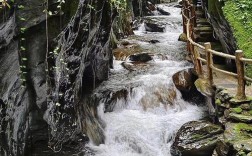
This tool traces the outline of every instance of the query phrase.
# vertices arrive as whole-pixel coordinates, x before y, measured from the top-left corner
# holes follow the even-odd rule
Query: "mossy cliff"
[[[244,51],[245,56],[248,58],[252,58],[252,35],[251,37],[252,31],[252,11],[251,13],[252,7],[252,1],[250,0],[226,0],[224,4],[225,4],[223,8],[224,14],[226,18],[230,24],[235,38],[236,39],[238,48]],[[252,66],[247,66],[247,75],[252,78]]]
[[[223,46],[225,53],[234,54],[236,50],[240,49],[244,51],[245,58],[252,58],[252,40],[251,36],[252,30],[252,12],[251,14],[252,6],[252,1],[250,0],[204,0],[206,8],[207,8],[210,16],[210,21],[214,28],[217,37],[220,41]],[[246,75],[252,78],[252,66],[247,64],[246,69]],[[230,67],[233,63],[229,63]],[[229,62],[231,60],[226,60]]]
[[[245,58],[252,58],[252,44],[250,44],[252,41],[251,37],[252,29],[252,12],[251,14],[252,1],[248,0],[203,0],[204,4],[208,10],[210,22],[214,28],[215,34],[215,38],[219,40],[223,47],[224,52],[230,54],[234,55],[235,51],[239,49],[244,51]],[[246,76],[252,77],[252,65],[246,65]],[[229,66],[234,69],[235,67],[235,62],[228,59],[226,61]]]

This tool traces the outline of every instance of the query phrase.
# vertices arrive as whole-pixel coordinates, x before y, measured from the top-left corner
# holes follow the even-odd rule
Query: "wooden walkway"
[[[246,83],[252,82],[252,79],[245,75],[245,64],[252,64],[252,59],[244,58],[243,51],[241,50],[235,50],[235,56],[227,54],[217,51],[211,46],[211,42],[216,41],[213,37],[213,31],[209,22],[208,21],[201,5],[200,7],[201,1],[199,0],[197,4],[193,4],[191,0],[183,0],[183,6],[182,10],[183,20],[183,29],[188,39],[187,44],[187,49],[191,57],[195,67],[195,69],[199,77],[206,79],[210,87],[214,85],[218,88],[222,88],[227,90],[227,92],[238,100],[246,100],[252,96],[252,86],[246,86]],[[220,58],[226,59],[235,60],[236,63],[237,73],[225,69],[225,66],[216,64],[213,59],[213,56],[222,57]],[[198,43],[198,41],[205,42],[203,45]]]

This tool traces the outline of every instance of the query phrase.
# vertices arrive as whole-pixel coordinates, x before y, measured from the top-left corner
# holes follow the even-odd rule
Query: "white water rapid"
[[[108,81],[103,83],[101,88],[105,89],[120,88],[125,88],[130,91],[126,98],[118,99],[112,112],[108,112],[104,113],[104,105],[103,101],[98,108],[98,113],[100,118],[104,123],[105,143],[98,146],[96,146],[91,143],[88,145],[97,156],[170,156],[170,147],[177,131],[184,123],[202,118],[204,114],[204,108],[200,107],[195,104],[186,102],[182,98],[180,92],[175,89],[172,79],[172,75],[180,70],[192,67],[191,64],[183,60],[185,52],[185,43],[179,42],[178,38],[182,30],[180,9],[172,6],[175,4],[161,4],[160,7],[172,14],[169,16],[154,16],[150,17],[166,23],[166,32],[162,33],[151,33],[145,31],[143,25],[135,32],[135,36],[130,37],[128,40],[140,44],[141,48],[146,52],[154,53],[154,60],[149,62],[139,70],[131,72],[128,71],[121,66],[121,61],[114,61],[114,68]],[[159,40],[160,43],[153,44],[143,41],[143,39],[152,39]],[[162,54],[166,59],[160,58],[158,54]]]

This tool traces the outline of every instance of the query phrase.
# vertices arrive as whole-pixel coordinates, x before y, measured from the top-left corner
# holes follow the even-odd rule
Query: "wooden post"
[[[244,68],[244,64],[241,60],[241,59],[244,55],[242,50],[236,50],[235,54],[236,58],[236,65],[238,77],[237,76],[238,82],[237,91],[236,98],[240,100],[242,100],[246,99],[245,90],[245,78],[244,80],[245,75]]]
[[[195,7],[192,3],[191,6],[191,14],[193,18],[192,20],[193,20],[192,24],[193,22],[193,27],[196,27],[196,18]]]
[[[186,22],[187,22],[184,16],[182,16],[183,22],[183,33],[186,34]],[[183,9],[187,8],[186,7],[185,2],[186,4],[185,0],[182,1]]]
[[[212,67],[213,63],[212,53],[207,50],[211,49],[211,44],[212,43],[208,42],[204,44],[205,48],[205,51],[207,59],[207,77],[209,81],[210,86],[213,86],[213,75],[211,65]]]
[[[195,61],[195,68],[197,69],[195,69],[199,77],[202,77],[202,64],[200,60],[198,59],[200,56],[199,52],[196,50],[194,50],[193,53],[194,53]]]

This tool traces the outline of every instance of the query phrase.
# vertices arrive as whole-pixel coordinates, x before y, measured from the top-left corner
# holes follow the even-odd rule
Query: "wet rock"
[[[144,71],[148,69],[150,65],[145,63],[146,62],[122,62],[121,64],[123,68],[124,68],[130,72],[135,71]]]
[[[235,151],[237,151],[239,154],[239,151],[244,151],[246,153],[252,152],[252,139],[248,139],[244,140],[240,140],[234,143],[233,147]]]
[[[229,152],[230,154],[231,148],[228,144],[224,142],[225,141],[221,139],[221,140],[218,141],[215,149],[216,155],[217,156],[228,156]]]
[[[177,156],[179,155],[184,156],[192,155],[195,156],[211,156],[216,146],[218,139],[223,132],[223,129],[219,126],[206,121],[193,121],[187,123],[183,125],[177,133],[176,136],[175,140],[171,148],[171,151],[172,155]]]
[[[144,24],[146,31],[153,32],[163,32],[165,31],[165,27],[166,23],[164,23],[157,20],[159,19],[149,18],[145,18],[144,20]]]
[[[184,1],[180,0],[178,1],[179,5],[182,5],[184,3],[182,2]]]
[[[178,41],[188,42],[187,41],[187,35],[185,33],[181,33],[183,34],[180,34]]]
[[[130,55],[129,58],[130,61],[141,62],[147,62],[153,59],[152,58],[148,53],[141,53],[139,54]]]
[[[114,90],[108,90],[101,93],[102,95],[103,96],[98,98],[101,99],[103,99],[105,104],[105,111],[103,112],[112,112],[116,106],[115,104],[120,100],[122,105],[126,105],[127,98],[129,94],[129,90],[125,88],[120,88],[122,89]]]
[[[159,7],[157,7],[157,11],[162,15],[170,15],[170,13],[166,11]]]
[[[228,116],[228,119],[230,119],[240,122],[248,123],[252,123],[252,116],[251,115],[247,115],[232,113],[231,112]]]
[[[227,90],[221,89],[217,89],[216,92],[216,96],[215,94],[216,99],[219,99],[222,103],[229,102],[229,101],[232,97],[231,94],[229,94]]]
[[[178,72],[173,75],[172,78],[175,85],[178,90],[183,91],[187,91],[187,92],[191,90],[191,89],[194,85],[194,81],[198,78],[197,77],[194,73],[194,71],[191,67],[190,69],[186,69]]]
[[[147,1],[148,6],[147,6],[149,11],[155,11],[157,9],[156,6],[149,1]]]
[[[182,97],[185,101],[192,102],[196,103],[200,105],[200,104],[205,103],[205,98],[197,89],[194,84],[195,80],[198,78],[195,73],[194,69],[190,68],[191,69],[186,69],[181,71],[174,74],[172,78],[173,78],[173,81],[177,89],[181,91]]]
[[[238,141],[243,140],[251,139],[252,133],[252,126],[251,124],[239,123],[233,123],[229,122],[225,124],[225,129],[224,136],[225,142],[230,143],[228,144],[233,144]]]
[[[200,78],[195,81],[195,85],[198,91],[204,95],[210,97],[212,97],[215,93],[215,92],[212,86],[211,87],[207,79]]]
[[[113,50],[113,54],[116,60],[126,60],[129,56],[134,54],[137,53],[141,52],[141,49],[139,45],[134,43],[132,43],[124,42],[124,46],[120,47],[117,48]]]
[[[155,39],[151,40],[148,42],[153,44],[157,43],[161,43],[160,42],[159,40],[153,40]]]
[[[251,110],[252,109],[252,105],[247,103],[243,104],[241,104],[240,107],[241,109],[246,110]]]
[[[131,72],[131,71],[135,71],[134,66],[134,65],[130,63],[122,62],[121,65],[127,70]]]
[[[130,42],[125,40],[124,40],[120,42],[121,45],[126,46],[130,45]]]
[[[183,6],[179,4],[173,6],[177,8],[182,8]]]

